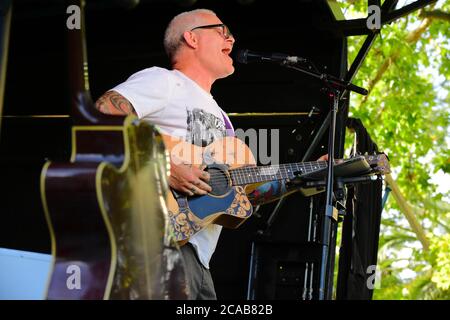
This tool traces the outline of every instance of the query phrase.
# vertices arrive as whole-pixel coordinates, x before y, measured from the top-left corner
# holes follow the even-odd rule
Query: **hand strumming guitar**
[[[190,196],[197,195],[204,195],[213,190],[207,183],[210,179],[209,173],[203,170],[207,167],[203,165],[200,167],[193,165],[184,163],[180,163],[180,161],[171,161],[171,167],[169,179],[169,183],[170,187],[176,190],[184,193]]]

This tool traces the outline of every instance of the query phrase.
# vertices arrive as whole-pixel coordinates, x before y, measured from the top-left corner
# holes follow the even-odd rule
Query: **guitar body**
[[[169,192],[167,180],[168,168],[167,155],[162,138],[150,124],[137,121],[134,116],[124,117],[108,117],[95,125],[81,125],[73,127],[73,151],[70,163],[46,163],[41,174],[41,190],[43,204],[51,234],[54,263],[48,288],[48,299],[187,299],[188,294],[182,257],[172,231],[165,201]],[[84,100],[80,104],[90,104]]]
[[[210,184],[213,190],[208,195],[187,197],[173,190],[168,197],[168,209],[176,240],[181,244],[185,244],[191,236],[208,225],[214,223],[230,228],[236,228],[251,216],[253,208],[247,196],[250,186],[233,186],[228,169],[241,168],[248,166],[255,166],[256,162],[251,151],[245,143],[234,137],[227,137],[217,140],[206,147],[199,147],[169,136],[164,136],[164,141],[171,154],[172,158],[180,161],[198,166],[206,164],[206,169],[211,177]]]
[[[114,239],[108,217],[100,208],[97,196],[95,179],[98,164],[87,164],[82,167],[71,164],[47,162],[44,167],[41,176],[41,192],[43,205],[50,231],[53,263],[47,294],[47,299],[103,299],[108,297],[117,256],[113,247]]]

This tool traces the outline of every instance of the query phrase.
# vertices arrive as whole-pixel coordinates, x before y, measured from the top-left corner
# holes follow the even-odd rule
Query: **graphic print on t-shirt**
[[[226,132],[225,127],[223,121],[214,115],[203,110],[198,108],[195,108],[191,110],[187,110],[187,126],[186,141],[187,141],[198,146],[204,147],[210,144],[215,140],[226,136]]]

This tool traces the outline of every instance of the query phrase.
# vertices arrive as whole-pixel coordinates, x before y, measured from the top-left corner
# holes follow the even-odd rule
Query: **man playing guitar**
[[[200,148],[209,146],[215,141],[234,135],[233,127],[227,115],[218,105],[210,93],[213,83],[218,79],[225,78],[234,72],[233,61],[230,56],[235,40],[227,26],[223,24],[214,12],[204,9],[199,9],[182,13],[173,18],[165,31],[164,46],[172,66],[172,70],[156,67],[147,68],[134,74],[124,82],[113,88],[98,99],[96,103],[97,109],[104,113],[114,115],[135,114],[141,119],[157,126],[162,134],[169,150],[176,145],[175,141],[184,141]],[[188,280],[192,299],[217,299],[209,268],[209,262],[216,247],[222,226],[214,223],[210,223],[201,227],[197,232],[179,243],[184,244],[181,248],[187,268]],[[209,194],[214,191],[210,183],[218,171],[205,170],[206,166],[201,163],[194,163],[187,161],[180,161],[172,152],[169,184],[173,191],[188,197],[199,197]],[[277,199],[288,191],[285,180],[275,180],[258,186],[251,191],[244,191],[253,206]],[[168,205],[174,220],[181,219],[180,201],[173,203],[174,210]],[[239,193],[238,191],[230,201],[234,201]],[[183,212],[183,220],[190,213]],[[326,160],[327,156],[323,156],[320,160]]]

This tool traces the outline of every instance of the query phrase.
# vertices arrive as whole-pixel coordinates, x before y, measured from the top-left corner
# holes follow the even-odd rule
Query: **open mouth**
[[[231,51],[231,48],[224,48],[226,49],[222,49],[222,52],[227,55],[230,55]]]

